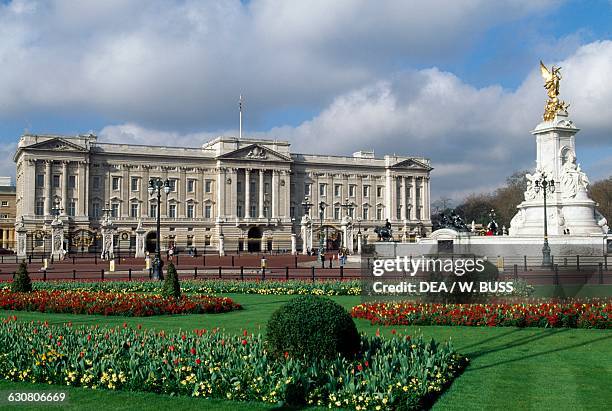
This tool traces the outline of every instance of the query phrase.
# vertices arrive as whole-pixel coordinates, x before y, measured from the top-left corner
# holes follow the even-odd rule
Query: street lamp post
[[[551,262],[551,252],[548,241],[547,222],[547,192],[554,193],[555,189],[555,183],[553,179],[547,179],[546,174],[542,171],[541,178],[535,181],[535,189],[536,193],[541,190],[543,194],[544,214],[544,244],[542,250],[543,259],[542,260],[542,266],[550,266]]]
[[[320,201],[319,206],[320,225],[320,229],[319,238],[320,236],[319,243],[319,253],[320,255],[323,251],[324,244],[323,233],[323,221],[325,209],[325,205],[324,201]]]
[[[163,276],[161,255],[160,242],[161,244],[160,225],[160,214],[161,196],[162,188],[166,195],[170,192],[170,182],[167,178],[164,182],[161,178],[153,178],[149,180],[148,192],[151,196],[155,193],[157,193],[156,223],[156,253],[152,267],[152,278],[156,280],[163,280]]]

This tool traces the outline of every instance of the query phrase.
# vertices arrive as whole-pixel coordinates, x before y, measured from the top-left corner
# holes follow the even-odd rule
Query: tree
[[[490,194],[470,194],[455,210],[458,215],[462,217],[468,226],[474,221],[476,224],[486,224],[489,222],[488,218],[488,214],[493,207],[494,209],[494,200]]]
[[[175,267],[173,263],[169,262],[166,275],[162,289],[162,295],[168,298],[173,297],[178,299],[181,295],[180,285],[177,272]]]
[[[610,224],[612,217],[612,175],[606,179],[598,181],[594,183],[590,186],[590,195],[593,200],[598,203],[597,208],[604,217],[608,220],[608,224]]]
[[[32,292],[32,283],[27,270],[27,264],[23,261],[19,266],[16,273],[13,281],[11,285],[11,290],[14,292]]]

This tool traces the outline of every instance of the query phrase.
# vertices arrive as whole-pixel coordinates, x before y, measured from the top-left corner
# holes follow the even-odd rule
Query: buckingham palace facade
[[[14,158],[16,165],[16,216],[30,233],[37,233],[37,240],[48,230],[54,214],[62,220],[67,239],[98,233],[103,214],[109,213],[119,239],[133,241],[139,223],[146,231],[147,249],[153,249],[156,241],[156,212],[161,214],[161,248],[170,246],[214,250],[222,233],[226,250],[288,250],[293,233],[297,235],[297,248],[304,247],[300,235],[300,222],[305,212],[304,202],[312,204],[309,212],[315,236],[325,233],[329,248],[338,243],[341,219],[349,215],[365,241],[377,241],[374,229],[389,220],[396,240],[405,240],[410,236],[423,235],[431,230],[429,173],[432,169],[428,158],[388,155],[378,159],[372,151],[360,151],[349,157],[292,153],[288,141],[219,137],[198,147],[149,146],[98,142],[94,134],[71,136],[25,134],[21,137]],[[170,193],[164,194],[158,211],[156,196],[149,196],[148,185],[151,178],[169,180]],[[40,242],[30,241],[27,251],[39,249]]]

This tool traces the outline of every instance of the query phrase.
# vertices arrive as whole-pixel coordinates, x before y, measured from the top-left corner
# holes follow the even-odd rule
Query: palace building
[[[63,221],[67,246],[77,250],[92,247],[99,238],[98,231],[103,214],[107,212],[116,228],[115,246],[124,249],[134,246],[136,229],[140,223],[146,231],[146,248],[152,252],[156,243],[156,212],[161,214],[161,248],[173,245],[180,249],[194,247],[200,252],[217,248],[222,233],[226,251],[290,250],[292,233],[297,235],[297,249],[303,248],[303,241],[299,238],[301,221],[305,211],[304,203],[313,204],[309,211],[315,239],[321,233],[325,236],[327,248],[337,248],[341,240],[341,220],[347,214],[365,241],[376,241],[375,227],[391,222],[395,239],[410,238],[431,231],[429,174],[432,169],[428,158],[388,155],[378,159],[372,151],[361,151],[349,156],[338,156],[292,153],[288,141],[219,137],[198,147],[149,146],[98,142],[94,134],[71,136],[25,134],[21,137],[14,158],[16,165],[16,218],[28,231],[27,251],[42,251],[54,213]],[[162,194],[159,210],[156,195],[150,196],[148,186],[151,178],[168,180],[171,192]]]

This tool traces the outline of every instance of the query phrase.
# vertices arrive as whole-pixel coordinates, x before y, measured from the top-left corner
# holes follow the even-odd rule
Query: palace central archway
[[[146,251],[152,254],[156,252],[157,238],[156,232],[152,231],[147,234],[145,240],[145,247]]]
[[[253,227],[249,229],[247,236],[248,240],[248,246],[247,250],[250,252],[261,252],[261,246],[262,232],[259,227]]]

